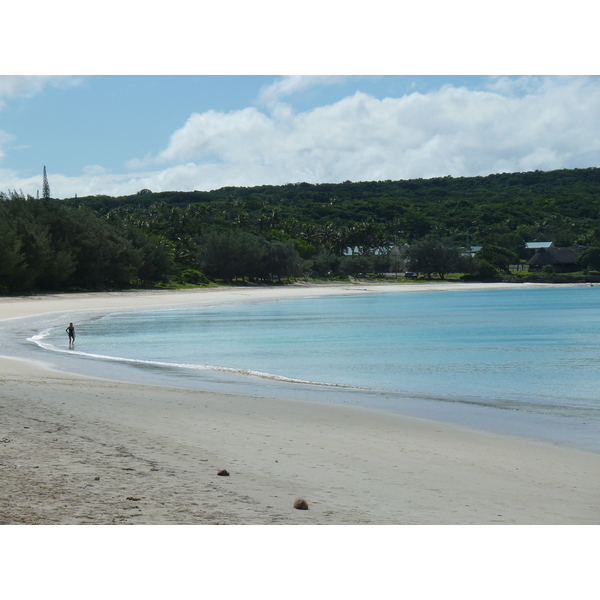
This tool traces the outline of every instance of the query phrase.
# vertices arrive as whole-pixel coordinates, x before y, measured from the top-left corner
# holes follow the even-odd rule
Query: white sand
[[[0,523],[81,524],[203,524],[599,524],[600,455],[435,422],[354,407],[136,385],[57,373],[35,364],[4,357],[0,361]],[[0,299],[0,320],[56,311],[247,300],[378,291],[424,291],[425,286],[361,285],[215,289],[171,292],[127,292]],[[293,509],[295,498],[306,498],[310,510]],[[434,284],[429,289],[466,289],[460,284]],[[219,469],[229,470],[230,477],[217,476]]]

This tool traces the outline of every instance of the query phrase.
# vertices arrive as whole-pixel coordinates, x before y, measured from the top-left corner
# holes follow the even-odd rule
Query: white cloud
[[[0,75],[0,108],[4,105],[6,100],[18,97],[31,97],[42,91],[47,85],[56,86],[66,86],[77,85],[81,78],[67,76],[31,75]]]
[[[305,75],[294,75],[284,77],[270,85],[262,87],[259,97],[259,102],[271,106],[279,102],[284,98],[299,92],[313,87],[336,84],[342,82],[345,77],[339,76]]]
[[[503,95],[514,96],[526,93],[534,93],[543,84],[544,78],[533,76],[510,77],[506,76],[489,76],[486,89],[497,92]]]
[[[289,105],[277,102],[268,113],[252,107],[226,113],[213,110],[191,116],[183,126],[173,134],[165,148],[145,158],[131,161],[129,167],[136,172],[117,175],[96,171],[74,178],[53,177],[50,188],[59,197],[89,194],[123,195],[133,193],[144,187],[154,190],[208,190],[226,186],[246,186],[304,181],[313,183],[370,180],[486,175],[491,173],[596,166],[600,165],[600,77],[550,77],[521,79],[494,78],[484,90],[471,90],[448,85],[430,93],[414,93],[398,98],[377,99],[360,91],[333,104],[295,113]],[[12,186],[28,191],[25,184]]]
[[[168,146],[154,159],[159,163],[182,161],[218,164],[220,173],[235,172],[249,185],[268,182],[281,183],[300,180],[303,174],[312,174],[310,181],[334,181],[385,178],[394,179],[443,175],[481,175],[504,170],[550,169],[577,165],[577,157],[583,153],[596,152],[600,163],[600,143],[595,133],[600,125],[600,81],[596,78],[547,78],[527,87],[531,92],[517,96],[507,80],[502,83],[504,94],[497,91],[476,91],[448,86],[427,94],[414,93],[400,98],[378,99],[360,92],[333,104],[296,114],[288,108],[266,115],[253,107],[225,114],[213,111],[192,115],[185,125],[173,135]]]
[[[271,119],[254,108],[246,108],[241,110],[225,113],[212,110],[201,114],[193,114],[182,128],[172,135],[169,146],[158,155],[157,162],[185,161],[197,157],[202,157],[206,155],[217,154],[231,160],[240,160],[254,151],[259,151],[263,141],[268,137],[272,137],[277,134],[272,130],[275,124]]]

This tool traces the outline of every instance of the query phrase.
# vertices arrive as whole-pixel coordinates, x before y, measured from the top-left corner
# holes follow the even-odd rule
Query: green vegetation
[[[519,242],[552,240],[556,246],[569,246],[580,242],[588,246],[600,234],[600,168],[490,175],[486,177],[454,178],[450,177],[399,181],[383,181],[334,184],[294,184],[220,189],[209,192],[149,192],[116,198],[101,196],[67,199],[65,203],[76,206],[86,205],[102,214],[112,212],[139,225],[175,238],[175,232],[195,235],[213,227],[242,230],[267,237],[284,234],[290,239],[298,239],[317,248],[323,244],[339,250],[347,246],[374,247],[383,242],[411,242],[429,233],[451,235],[457,243],[465,245],[493,244],[505,247]]]
[[[57,289],[99,289],[111,287],[162,285],[205,285],[210,279],[228,281],[238,280],[289,281],[302,276],[335,277],[402,270],[405,265],[424,275],[445,278],[452,272],[468,273],[471,279],[524,278],[523,274],[510,273],[509,265],[524,261],[526,241],[553,241],[555,246],[583,245],[600,248],[600,168],[490,175],[486,177],[424,179],[327,184],[294,184],[240,188],[229,187],[207,192],[152,192],[147,189],[126,197],[101,196],[37,200],[14,192],[0,195],[0,286],[7,291]],[[472,245],[484,245],[476,260],[466,260],[461,250]],[[595,254],[583,252],[582,269],[599,269]],[[347,247],[358,249],[358,256],[343,256]],[[385,255],[393,245],[402,250],[401,254]]]
[[[129,225],[114,219],[102,218],[86,207],[72,208],[61,203],[35,200],[13,193],[0,196],[0,291],[13,291],[120,288],[132,285],[147,286],[169,277],[175,272],[175,265],[167,248],[151,234],[145,235]]]
[[[600,271],[600,246],[593,246],[588,248],[581,253],[576,260],[576,264],[577,264],[584,268],[589,269]]]
[[[465,272],[470,272],[474,270],[473,265],[466,262],[469,261],[450,237],[440,237],[433,234],[429,234],[416,241],[407,250],[408,265],[411,271],[418,273],[425,273],[429,280],[433,273],[437,273],[440,279],[444,279],[447,273],[459,270]]]

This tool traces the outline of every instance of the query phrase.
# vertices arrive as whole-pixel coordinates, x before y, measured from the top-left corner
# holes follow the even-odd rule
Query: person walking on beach
[[[68,332],[69,344],[70,346],[74,344],[75,336],[75,332],[74,327],[72,321],[66,329],[67,334]]]

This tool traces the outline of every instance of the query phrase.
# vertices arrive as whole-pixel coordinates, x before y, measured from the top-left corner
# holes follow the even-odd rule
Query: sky
[[[108,0],[102,11],[78,9],[70,1],[58,0],[44,19],[31,20],[29,2],[6,8],[8,20],[29,22],[27,36],[18,28],[7,28],[0,42],[0,136],[0,191],[20,190],[35,197],[41,189],[45,165],[53,198],[104,194],[114,196],[132,194],[142,189],[183,191],[302,182],[312,183],[484,175],[495,173],[600,166],[600,78],[597,74],[594,20],[583,18],[587,4],[573,0],[570,11],[539,10],[536,2],[505,0],[501,10],[462,0],[450,4],[430,1],[391,10],[392,3],[372,0],[368,8],[321,0],[285,5],[259,0],[251,5],[235,1],[190,14],[189,3],[172,0],[167,11]]]
[[[488,175],[494,173],[600,166],[600,76],[468,76],[372,75],[366,76],[148,75],[32,76],[0,76],[0,191],[16,189],[35,196],[42,187],[42,172],[45,165],[53,198],[105,194],[113,196],[132,194],[144,188],[154,191],[177,190],[210,190],[222,187],[305,182],[311,183]]]

